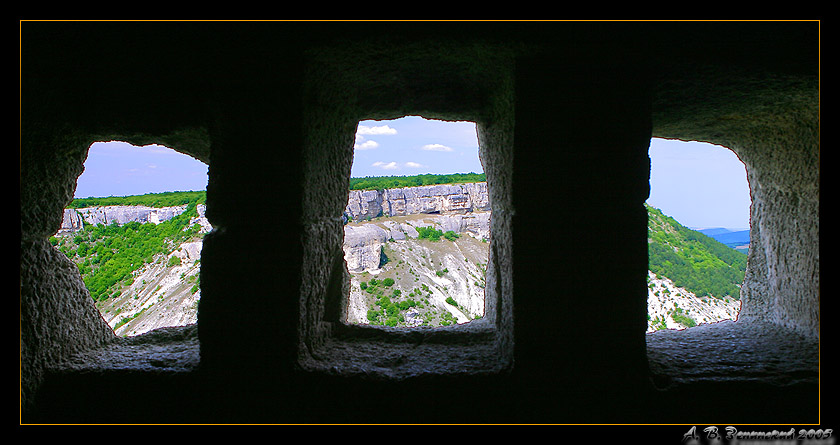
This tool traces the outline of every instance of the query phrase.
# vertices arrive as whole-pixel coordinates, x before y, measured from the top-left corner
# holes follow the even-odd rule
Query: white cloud
[[[357,128],[357,134],[370,134],[379,135],[388,134],[388,135],[397,133],[397,130],[387,125],[379,126],[375,126],[371,127],[363,125],[359,125]]]
[[[372,166],[379,167],[383,169],[390,170],[398,168],[398,166],[396,162],[385,163],[381,161],[377,161],[372,164]]]
[[[431,151],[443,151],[448,152],[453,150],[452,148],[444,145],[438,144],[429,144],[421,147],[422,150]]]
[[[418,168],[423,167],[423,165],[415,162],[409,161],[405,163],[406,168],[407,167],[414,168]]]
[[[357,150],[365,150],[374,149],[378,147],[379,145],[376,141],[370,140],[359,143],[361,142],[358,138],[356,142],[354,145],[354,149]]]

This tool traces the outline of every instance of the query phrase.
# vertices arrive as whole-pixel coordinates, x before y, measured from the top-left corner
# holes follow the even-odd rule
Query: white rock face
[[[386,230],[376,225],[371,224],[359,225],[345,225],[344,247],[345,257],[349,271],[355,273],[375,270],[379,268],[381,257],[381,248],[384,242],[388,240],[389,234]]]
[[[135,336],[157,328],[192,324],[197,321],[197,306],[201,296],[200,289],[192,290],[198,281],[200,266],[201,240],[183,244],[169,255],[159,255],[154,262],[135,272],[133,283],[124,289],[118,297],[97,303],[102,316],[118,336]],[[169,264],[169,258],[174,256],[180,258],[181,263],[173,266]]]
[[[65,209],[64,212],[61,226],[59,229],[59,233],[73,232],[80,230],[83,226],[83,219],[81,214],[75,209]]]
[[[99,206],[77,209],[65,209],[59,233],[76,231],[82,228],[82,222],[93,225],[101,224],[106,225],[116,223],[121,225],[129,222],[150,223],[159,224],[185,212],[187,205],[157,208],[144,206]],[[197,210],[199,214],[197,221],[203,225],[207,222],[204,217],[205,205],[198,205]]]
[[[375,190],[354,190],[349,193],[347,206],[345,212],[347,216],[352,217],[352,221],[359,221],[376,217],[382,214],[382,196],[380,192]]]
[[[484,273],[489,251],[489,243],[462,233],[461,237],[453,242],[445,239],[435,242],[406,235],[406,239],[383,242],[387,260],[381,267],[369,273],[358,273],[351,271],[350,293],[348,297],[347,323],[368,324],[367,309],[376,309],[373,297],[361,289],[360,284],[373,278],[379,279],[392,278],[395,282],[388,292],[399,288],[402,292],[402,298],[406,298],[412,290],[424,289],[421,295],[410,297],[418,301],[425,300],[423,307],[409,309],[401,313],[405,320],[400,326],[410,327],[424,324],[424,312],[448,313],[458,323],[464,323],[484,315],[485,297],[484,293],[485,279]],[[406,222],[392,221],[377,221],[363,224],[369,226],[377,225],[402,227],[425,226],[431,225],[442,230],[438,222],[443,215],[416,215]],[[446,300],[450,296],[456,301],[455,306]]]
[[[380,190],[350,191],[345,216],[352,221],[360,221],[381,216],[399,216],[435,213],[446,214],[451,213],[486,212],[491,210],[488,191],[486,182],[422,186]]]
[[[657,321],[664,320],[666,329],[683,329],[687,328],[673,319],[672,315],[679,310],[683,314],[692,318],[698,325],[726,320],[737,320],[741,304],[740,300],[731,299],[699,298],[692,293],[682,288],[676,287],[670,279],[657,277],[654,273],[649,271],[648,282],[648,309],[649,319],[647,332],[655,332],[661,324]]]
[[[343,247],[348,268],[351,273],[374,272],[378,270],[381,262],[381,248],[387,240],[404,241],[408,239],[415,239],[419,236],[416,227],[432,226],[445,232],[450,230],[459,234],[467,234],[479,240],[490,240],[490,212],[478,212],[478,213],[439,215],[425,215],[421,218],[407,219],[403,221],[397,221],[392,219],[376,222],[348,224],[344,226],[344,242]]]

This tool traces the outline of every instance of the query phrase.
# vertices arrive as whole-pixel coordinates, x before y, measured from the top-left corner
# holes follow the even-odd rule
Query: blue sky
[[[724,147],[706,143],[659,139],[652,139],[649,151],[651,162],[649,205],[658,208],[684,225],[695,229],[719,227],[734,229],[749,229],[750,198],[745,166],[732,151]]]
[[[651,190],[648,203],[691,228],[725,227],[732,229],[745,229],[749,227],[749,193],[744,166],[731,150],[705,143],[652,139],[649,151],[651,159]],[[352,177],[483,172],[478,156],[478,145],[475,124],[468,122],[448,122],[428,120],[416,116],[390,121],[363,121],[359,123],[354,150],[354,160],[351,173]],[[91,145],[83,174],[79,177],[75,197],[124,196],[166,191],[205,190],[207,183],[207,165],[192,158],[165,147],[154,145],[139,147],[120,142],[104,142]]]
[[[74,198],[139,195],[153,192],[205,190],[207,185],[207,165],[195,159],[166,147],[155,145],[137,147],[124,142],[98,142],[91,145],[82,175],[78,179]]]
[[[449,122],[429,120],[414,116],[410,116],[398,120],[382,121],[361,121],[358,126],[354,148],[354,159],[351,177],[400,175],[466,173],[482,173],[483,169],[478,157],[478,143],[475,124],[471,122]]]

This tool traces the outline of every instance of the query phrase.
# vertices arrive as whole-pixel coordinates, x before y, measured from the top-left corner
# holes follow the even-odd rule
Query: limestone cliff
[[[159,208],[143,206],[128,206],[116,205],[114,206],[99,206],[76,209],[65,209],[59,233],[78,231],[84,223],[93,225],[102,224],[106,225],[114,223],[122,225],[130,222],[149,223],[157,224],[170,219],[186,211],[186,205]],[[201,218],[204,214],[205,205],[198,205],[197,210]]]
[[[474,183],[448,184],[375,190],[351,190],[348,197],[348,202],[344,214],[346,220],[353,221],[360,221],[382,216],[399,216],[437,213],[441,214],[458,213],[465,213],[491,210],[488,191],[486,182]]]
[[[436,326],[467,322],[484,315],[484,272],[489,250],[491,212],[487,184],[483,182],[447,185],[439,185],[350,192],[344,215],[344,255],[351,278],[347,318],[348,323],[372,323],[407,327],[423,325]],[[453,232],[458,238],[436,242],[420,239],[418,229],[429,226],[442,232]],[[394,280],[387,292],[396,292],[383,298],[372,293],[374,278]]]
[[[476,239],[486,241],[490,239],[490,212],[479,212],[477,213],[442,215],[432,214],[409,215],[392,218],[378,219],[372,222],[351,223],[344,226],[344,245],[345,259],[350,272],[355,273],[379,269],[381,262],[381,250],[386,241],[403,241],[409,239],[416,239],[418,236],[417,227],[432,226],[444,232],[451,231],[457,234],[466,234]]]
[[[381,257],[380,251],[383,244],[388,239],[389,235],[384,228],[370,224],[369,225],[353,226],[345,226],[344,231],[344,249],[348,270],[351,272],[361,272],[367,270],[379,269]]]
[[[417,228],[429,226],[439,230],[470,227],[461,221],[472,215],[425,215],[421,214],[375,220],[369,222],[350,224],[345,227],[345,233],[357,234],[365,227],[374,228],[367,233],[376,233],[376,238],[370,237],[375,246],[365,251],[375,254],[369,261],[367,268],[354,267],[357,248],[353,247],[356,242],[345,242],[345,256],[351,276],[347,307],[347,322],[385,324],[391,319],[391,326],[409,327],[422,325],[437,326],[467,322],[484,315],[484,276],[489,250],[488,238],[476,236],[474,232],[462,231],[452,240],[442,238],[438,241],[418,238]],[[393,284],[387,287],[381,296],[371,291],[374,280],[382,281],[387,279],[393,280]],[[484,211],[480,220],[488,222],[487,227],[479,231],[489,234],[489,213]],[[401,309],[389,308],[382,295]],[[380,241],[386,232],[389,236],[388,240]]]

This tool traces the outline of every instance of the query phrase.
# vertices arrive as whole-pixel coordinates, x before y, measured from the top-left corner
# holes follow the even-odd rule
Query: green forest
[[[173,192],[151,193],[142,195],[76,198],[66,207],[75,209],[98,206],[111,206],[115,205],[132,206],[146,206],[156,208],[176,206],[191,204],[204,204],[206,200],[206,191],[175,191]]]
[[[350,178],[349,185],[350,190],[379,190],[393,188],[413,187],[431,185],[482,182],[486,182],[486,177],[485,173],[474,173],[437,174],[425,174],[409,176],[392,176],[372,177]]]
[[[674,219],[665,215],[658,209],[646,205],[648,212],[648,235],[649,269],[660,277],[666,277],[673,281],[675,285],[686,289],[699,297],[710,296],[721,299],[727,296],[740,299],[740,286],[744,279],[747,260],[747,256],[699,232],[684,227]]]
[[[196,205],[203,200],[203,195],[198,195],[193,192],[183,192],[184,196],[174,197],[172,202],[183,202],[188,208],[180,215],[159,224],[132,222],[125,224],[95,225],[85,224],[82,229],[70,235],[54,236],[50,238],[50,242],[77,264],[84,282],[93,299],[99,301],[118,295],[123,287],[132,284],[133,272],[154,261],[157,254],[167,254],[174,248],[182,243],[199,237],[200,224],[189,225],[191,218],[198,216]],[[121,198],[116,205],[147,205],[160,197],[143,196]]]

